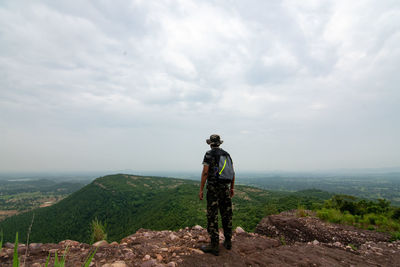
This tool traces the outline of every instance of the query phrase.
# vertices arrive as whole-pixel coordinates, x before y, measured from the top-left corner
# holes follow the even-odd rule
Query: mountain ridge
[[[117,241],[141,228],[156,230],[176,230],[183,227],[197,225],[206,226],[206,202],[198,200],[199,181],[171,178],[141,176],[126,174],[115,174],[97,178],[89,184],[52,206],[36,210],[8,218],[0,222],[0,226],[3,230],[5,241],[13,241],[15,233],[19,232],[22,243],[35,213],[30,238],[32,242],[51,243],[69,239],[77,240],[81,242],[90,243],[90,225],[93,220],[97,219],[104,224],[110,241]],[[233,199],[234,217],[233,226],[240,226],[249,231],[253,231],[258,223],[264,216],[285,210],[297,208],[300,204],[309,209],[316,203],[321,203],[326,199],[330,198],[331,194],[320,191],[312,191],[305,193],[288,193],[269,191],[253,187],[236,185],[235,190],[236,194]]]

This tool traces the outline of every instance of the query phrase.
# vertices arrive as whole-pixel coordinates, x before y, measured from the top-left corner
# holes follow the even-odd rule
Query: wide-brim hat
[[[209,139],[206,140],[207,144],[212,145],[219,145],[223,143],[223,140],[221,140],[220,136],[216,134],[212,134],[214,135],[211,135]]]

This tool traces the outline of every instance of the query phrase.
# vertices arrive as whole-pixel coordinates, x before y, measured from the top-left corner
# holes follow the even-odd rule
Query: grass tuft
[[[92,260],[94,256],[97,251],[97,247],[91,254],[90,253],[87,259],[86,259],[84,264],[83,267],[89,267]]]
[[[91,239],[92,243],[94,243],[98,241],[105,240],[107,239],[107,235],[105,231],[105,225],[104,225],[96,218],[92,221],[91,225],[92,233]]]
[[[298,206],[296,213],[297,217],[307,217],[308,215],[304,207],[305,206]]]
[[[13,262],[13,267],[19,267],[20,264],[18,256],[18,233],[17,231],[14,245]]]

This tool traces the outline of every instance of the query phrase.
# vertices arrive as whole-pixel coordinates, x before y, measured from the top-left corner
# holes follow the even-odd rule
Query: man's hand
[[[203,200],[203,190],[200,190],[199,195],[199,199],[202,200]]]
[[[234,195],[234,189],[230,189],[230,197],[232,198]]]

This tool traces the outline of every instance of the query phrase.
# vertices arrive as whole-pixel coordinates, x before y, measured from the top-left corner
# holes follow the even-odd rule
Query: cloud
[[[29,156],[22,163],[17,160],[23,154],[30,155],[41,168],[45,169],[47,160],[57,169],[85,169],[85,161],[89,168],[151,168],[145,160],[153,155],[123,152],[125,147],[135,150],[145,150],[149,146],[161,164],[159,169],[179,169],[183,161],[186,170],[197,168],[196,153],[184,154],[204,149],[202,140],[213,132],[221,133],[228,147],[238,154],[255,155],[268,151],[275,156],[274,160],[254,163],[250,157],[240,157],[244,169],[292,169],[321,168],[399,165],[398,143],[394,137],[399,135],[398,102],[400,94],[397,88],[400,51],[398,47],[400,5],[395,1],[378,2],[318,1],[255,1],[237,2],[180,0],[176,1],[115,1],[111,2],[52,1],[34,2],[4,1],[0,6],[0,138],[8,141],[0,145],[0,170],[34,169],[36,165],[29,162]],[[75,142],[82,156],[71,159],[71,146]],[[100,156],[104,150],[114,151],[115,158]],[[177,151],[177,160],[168,160],[170,151]],[[341,159],[347,149],[351,152],[344,163]],[[53,153],[60,153],[58,160],[51,160]],[[22,138],[27,150],[17,144]],[[373,151],[375,156],[366,156],[365,151]],[[172,142],[178,135],[181,142]],[[307,152],[308,159],[301,157]]]

